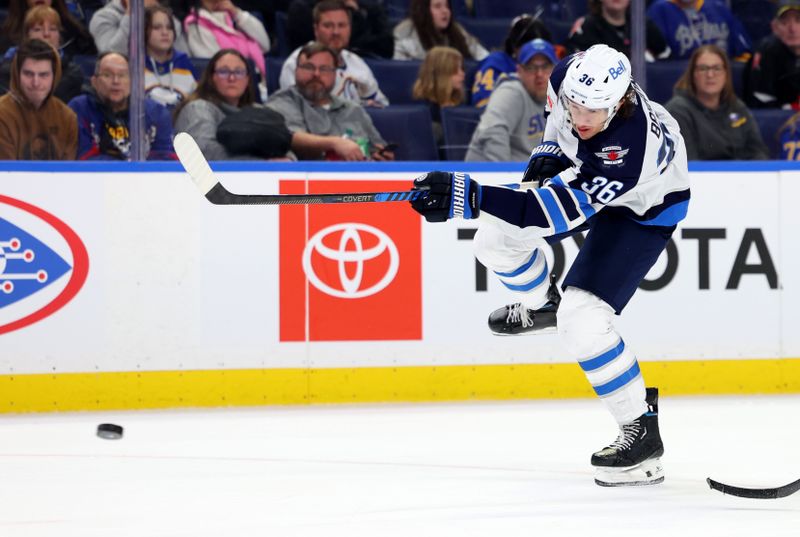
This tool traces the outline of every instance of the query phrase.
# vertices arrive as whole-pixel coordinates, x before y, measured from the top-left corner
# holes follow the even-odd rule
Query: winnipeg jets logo
[[[596,152],[593,154],[602,160],[604,165],[611,166],[619,165],[623,164],[623,160],[629,151],[629,148],[624,149],[619,146],[610,146],[602,148],[602,152]]]

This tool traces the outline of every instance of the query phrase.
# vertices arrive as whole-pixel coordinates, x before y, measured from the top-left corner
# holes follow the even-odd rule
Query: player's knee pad
[[[540,288],[546,291],[549,272],[552,266],[552,250],[543,239],[534,237],[522,238],[509,236],[496,226],[480,226],[473,240],[475,257],[496,275],[505,286],[514,291],[530,292]]]
[[[614,310],[608,304],[593,294],[570,286],[563,294],[557,315],[557,324],[559,334],[568,351],[578,359],[593,355],[618,342],[619,338],[613,327]]]

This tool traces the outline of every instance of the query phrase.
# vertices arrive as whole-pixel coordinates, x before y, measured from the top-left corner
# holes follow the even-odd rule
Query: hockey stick
[[[182,165],[200,190],[211,203],[221,205],[274,205],[297,204],[319,204],[410,201],[422,195],[423,191],[412,190],[399,192],[378,192],[366,193],[261,195],[245,195],[231,193],[218,181],[194,139],[187,133],[177,133],[174,139],[174,148]]]
[[[725,494],[741,497],[759,499],[774,499],[786,497],[800,490],[800,480],[795,481],[786,485],[774,488],[748,488],[736,487],[715,481],[707,477],[707,482],[711,489],[717,490]]]

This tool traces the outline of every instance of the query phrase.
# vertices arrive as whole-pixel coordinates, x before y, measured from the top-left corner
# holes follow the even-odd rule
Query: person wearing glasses
[[[239,112],[241,108],[251,105],[256,102],[255,90],[251,81],[252,74],[244,55],[236,49],[222,49],[213,56],[207,65],[194,92],[183,102],[178,107],[175,114],[175,132],[188,132],[197,142],[207,160],[227,160],[238,158],[229,152],[226,147],[217,140],[218,127],[225,118]]]
[[[91,78],[91,87],[89,91],[71,100],[68,105],[78,116],[78,160],[130,160],[131,141],[129,129],[130,116],[129,107],[131,84],[128,58],[119,52],[106,52],[99,56],[95,66],[95,71]],[[145,134],[144,141],[147,160],[173,160],[177,158],[173,150],[172,141],[173,130],[170,115],[166,108],[151,99],[146,98],[144,103],[145,115]]]
[[[337,54],[333,49],[319,42],[310,42],[299,51],[294,85],[276,92],[268,99],[266,106],[282,115],[286,121],[286,125],[293,134],[292,149],[300,159],[311,160],[325,159],[354,161],[375,160],[394,160],[394,154],[386,148],[386,143],[373,124],[371,118],[360,104],[339,97],[333,94],[336,76]]]
[[[314,34],[315,40],[328,46],[338,54],[335,84],[332,93],[338,97],[356,102],[366,106],[385,106],[389,104],[388,98],[383,94],[371,69],[359,55],[349,50],[352,24],[352,13],[344,0],[322,0],[312,9]],[[281,90],[295,84],[295,72],[299,53],[302,47],[297,47],[286,60],[282,67],[279,81]]]
[[[729,59],[725,51],[716,45],[703,45],[692,53],[686,70],[676,83],[673,98],[666,104],[666,108],[678,122],[685,140],[689,160],[760,160],[769,158],[768,150],[761,137],[757,123],[744,103],[734,93]]]
[[[553,45],[541,39],[534,39],[523,45],[519,50],[516,74],[502,77],[498,85],[489,98],[488,104],[473,135],[465,157],[465,161],[524,161],[528,159],[532,148],[538,145],[542,140],[545,122],[544,110],[546,101],[548,82],[553,69],[558,60]]]

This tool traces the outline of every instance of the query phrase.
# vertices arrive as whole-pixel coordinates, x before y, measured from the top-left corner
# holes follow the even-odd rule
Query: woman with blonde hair
[[[420,67],[418,76],[414,84],[412,92],[414,99],[424,101],[429,105],[432,117],[434,134],[440,149],[443,141],[443,131],[441,125],[441,108],[462,105],[465,99],[463,56],[458,50],[448,47],[438,46],[430,49]]]
[[[689,160],[762,160],[768,158],[768,150],[762,140],[758,126],[750,111],[734,92],[730,62],[725,51],[715,45],[702,45],[692,53],[686,70],[675,85],[674,97],[664,106],[677,120],[685,141]]]
[[[69,56],[64,54],[61,47],[63,28],[60,15],[54,8],[43,5],[32,7],[27,11],[24,20],[22,30],[22,43],[34,39],[39,39],[49,44],[60,53],[62,75],[54,90],[54,95],[66,103],[81,93],[84,77],[82,70]],[[0,94],[8,90],[11,76],[11,64],[18,47],[14,46],[8,49],[0,65]]]

